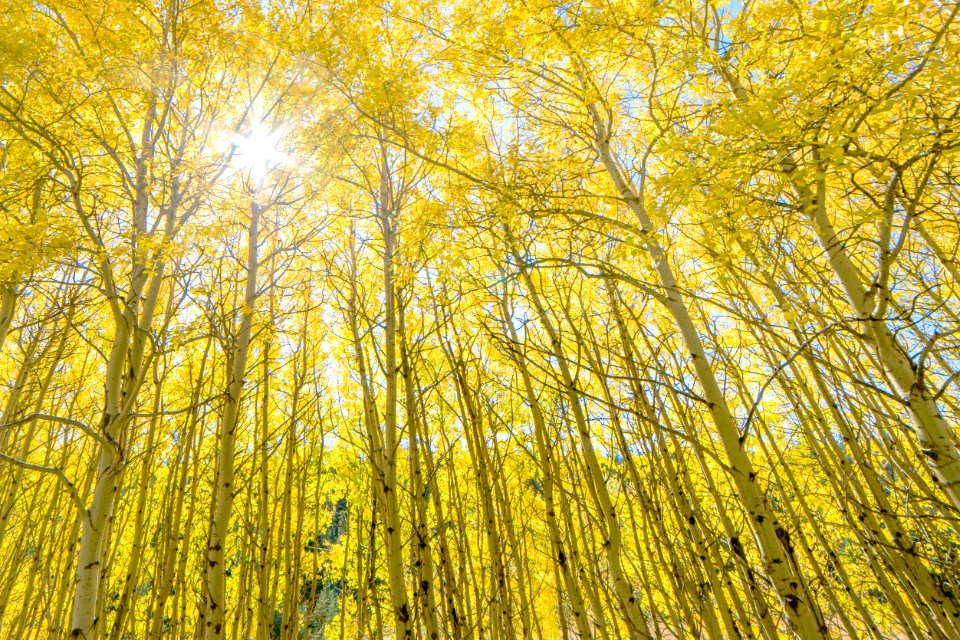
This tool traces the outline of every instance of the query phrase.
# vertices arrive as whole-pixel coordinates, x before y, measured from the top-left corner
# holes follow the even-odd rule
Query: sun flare
[[[282,129],[271,129],[262,123],[257,123],[244,135],[237,137],[233,143],[234,148],[233,165],[236,170],[249,173],[250,177],[257,183],[262,182],[272,169],[286,161],[287,156],[280,148],[283,133]]]

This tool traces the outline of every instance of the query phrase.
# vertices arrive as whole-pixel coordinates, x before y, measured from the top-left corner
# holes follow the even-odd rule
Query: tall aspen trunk
[[[106,371],[105,396],[106,400],[101,422],[97,475],[91,502],[84,515],[78,558],[71,624],[71,636],[88,640],[99,640],[101,627],[96,610],[103,564],[105,534],[112,519],[124,458],[125,436],[143,376],[142,365],[146,336],[149,331],[159,290],[160,276],[156,275],[148,297],[144,302],[139,323],[137,311],[140,307],[143,286],[146,282],[145,267],[135,267],[134,287],[125,310],[116,320],[113,343]]]
[[[416,396],[420,391],[414,380],[408,347],[404,309],[403,303],[400,299],[397,304],[400,354],[400,366],[403,378],[407,420],[407,432],[412,501],[412,516],[414,532],[413,550],[414,562],[417,569],[417,581],[415,592],[421,604],[421,612],[425,622],[427,636],[428,640],[439,640],[441,634],[437,618],[438,608],[436,598],[434,562],[428,523],[427,485],[424,481],[421,463],[419,422],[421,418]]]
[[[299,621],[300,577],[303,528],[305,519],[302,515],[304,491],[302,486],[297,487],[297,504],[294,504],[293,494],[296,483],[297,444],[300,433],[301,395],[307,378],[308,348],[307,338],[310,317],[309,310],[305,310],[298,341],[291,402],[289,427],[284,438],[284,482],[281,519],[284,523],[283,551],[285,572],[281,619],[281,640],[293,639]],[[292,521],[295,507],[298,515],[295,526]],[[345,589],[347,578],[345,573],[340,576]],[[322,469],[323,453],[321,449],[318,464]],[[348,516],[348,536],[353,528]],[[341,604],[341,619],[345,613],[346,606]],[[344,552],[344,563],[350,553]],[[345,548],[349,549],[349,539]]]
[[[258,493],[258,530],[257,615],[257,625],[256,636],[258,640],[269,640],[273,630],[274,612],[273,586],[271,584],[271,565],[274,561],[273,554],[273,506],[269,464],[270,452],[271,353],[272,345],[272,332],[277,323],[273,298],[271,294],[269,327],[262,344],[262,360],[261,377],[262,393],[258,424],[259,475],[260,485]]]
[[[208,529],[201,623],[203,638],[207,640],[223,638],[225,634],[226,608],[226,584],[225,549],[234,496],[234,467],[237,430],[245,383],[246,366],[252,331],[254,307],[257,296],[257,276],[259,268],[259,239],[262,210],[255,197],[251,205],[247,239],[246,276],[243,303],[240,313],[239,327],[230,347],[232,351],[228,354],[229,372],[218,433],[218,458],[214,486],[214,496]]]
[[[465,594],[460,587],[462,583],[454,572],[453,557],[450,550],[447,521],[440,489],[436,479],[439,472],[430,444],[432,440],[425,421],[418,426],[422,431],[424,446],[419,450],[423,455],[426,474],[425,490],[429,491],[435,514],[435,520],[438,524],[437,538],[440,567],[447,620],[446,630],[454,640],[459,640],[465,636],[465,629],[469,629],[471,617],[467,611]],[[425,415],[424,398],[422,394],[418,397],[421,415]]]
[[[381,262],[383,303],[383,360],[385,395],[382,424],[373,390],[359,323],[358,296],[358,269],[354,233],[351,234],[349,250],[351,263],[348,317],[361,384],[364,420],[370,452],[373,496],[383,523],[391,612],[396,637],[405,639],[413,637],[412,613],[407,598],[397,477],[397,466],[400,437],[398,422],[398,386],[400,371],[397,355],[398,323],[394,263],[397,244],[397,222],[398,206],[386,142],[381,137],[379,141],[378,188],[371,194],[376,205],[376,220],[380,228],[384,245]],[[374,597],[375,608],[379,604]],[[376,585],[370,584],[372,592]]]
[[[154,447],[162,403],[162,380],[154,370],[155,395],[152,405],[152,414],[147,433],[147,439],[143,447],[140,473],[137,480],[137,497],[132,547],[123,581],[123,587],[110,635],[110,640],[121,640],[130,610],[136,605],[130,603],[133,599],[144,551],[144,533],[147,501],[151,486],[150,476],[153,470]]]
[[[404,577],[399,500],[397,480],[397,458],[399,446],[399,433],[397,416],[398,396],[397,325],[396,291],[394,281],[394,256],[396,249],[395,206],[392,180],[385,147],[383,146],[379,203],[379,219],[383,234],[384,246],[383,259],[384,331],[384,353],[385,397],[383,445],[382,458],[383,468],[381,478],[389,587],[397,639],[410,639],[413,634],[412,618],[406,595],[406,581]]]

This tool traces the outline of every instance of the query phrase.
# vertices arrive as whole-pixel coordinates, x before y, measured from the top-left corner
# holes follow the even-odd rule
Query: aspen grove
[[[960,1],[939,0],[0,0],[0,639],[105,640],[401,640],[960,639]]]

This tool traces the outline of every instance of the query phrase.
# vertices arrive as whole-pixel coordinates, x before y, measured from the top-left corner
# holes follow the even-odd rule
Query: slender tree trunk
[[[237,431],[245,383],[246,366],[252,331],[254,306],[257,298],[257,278],[259,267],[259,239],[262,210],[255,198],[251,205],[247,239],[246,274],[243,305],[240,311],[239,327],[230,347],[229,362],[229,376],[225,392],[218,436],[218,460],[215,479],[214,496],[208,531],[201,621],[203,638],[209,640],[223,638],[226,632],[226,583],[225,550],[235,491],[234,482],[234,467]]]

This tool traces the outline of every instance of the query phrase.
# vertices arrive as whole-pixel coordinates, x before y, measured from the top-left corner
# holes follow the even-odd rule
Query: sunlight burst
[[[237,137],[234,142],[235,153],[233,159],[233,165],[238,170],[249,172],[250,176],[258,185],[262,183],[271,170],[286,160],[287,156],[279,147],[283,132],[279,129],[271,130],[262,123],[256,123],[246,135]]]

